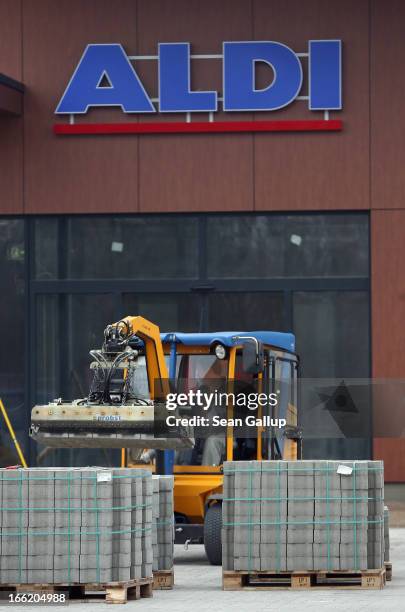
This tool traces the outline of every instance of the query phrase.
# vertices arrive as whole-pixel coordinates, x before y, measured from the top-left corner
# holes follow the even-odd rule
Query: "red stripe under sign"
[[[194,122],[161,122],[105,123],[82,123],[72,124],[58,123],[53,126],[54,133],[58,135],[92,135],[115,134],[162,134],[185,133],[232,133],[251,132],[332,131],[338,131],[342,130],[343,125],[341,120],[324,120],[268,121],[263,120],[259,121],[236,121]]]

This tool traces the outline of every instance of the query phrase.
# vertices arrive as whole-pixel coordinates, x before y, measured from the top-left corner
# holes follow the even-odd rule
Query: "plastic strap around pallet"
[[[330,571],[331,567],[331,563],[330,556],[331,558],[330,544],[331,546],[330,537],[330,498],[329,500],[330,495],[330,491],[329,470],[327,470],[326,473],[326,508],[327,530],[327,567]]]
[[[174,525],[174,519],[162,519],[156,518],[155,521],[156,527],[159,528],[159,527],[172,526]]]
[[[100,534],[97,532],[96,539],[96,582],[100,584]],[[93,489],[94,501],[97,507],[97,497],[98,493],[97,483],[98,481],[96,472],[94,472],[94,478]],[[96,531],[99,532],[99,513],[97,508],[96,513]]]
[[[19,575],[19,582],[22,583],[22,539],[20,536],[19,541],[19,569],[18,567]],[[19,478],[19,482],[18,495],[19,499],[20,507],[21,508],[23,504],[22,500],[23,482],[23,473],[24,472],[20,471]],[[22,527],[23,510],[21,509],[19,516],[19,529],[21,533]],[[28,546],[28,541],[27,544]]]
[[[252,569],[252,557],[251,553],[252,545],[252,529],[249,525],[248,530],[248,568],[250,572]],[[253,488],[253,473],[254,472],[250,471],[249,476],[249,490],[250,498],[252,498]],[[253,505],[251,501],[248,506],[249,512],[249,522],[251,522]]]
[[[249,469],[245,468],[241,469],[231,467],[227,467],[225,463],[223,473],[225,474],[230,474],[252,472],[278,472],[278,467],[264,466],[263,464],[263,469],[253,467]],[[331,472],[336,473],[336,467],[334,466],[329,467],[294,467],[294,469],[288,469],[288,473],[305,473],[314,474],[317,472]],[[383,467],[375,466],[362,466],[354,464],[351,466],[354,471],[360,472],[362,471],[366,472],[373,471],[383,473]],[[352,462],[344,460],[340,463],[344,465]],[[339,461],[335,462],[339,464]]]
[[[17,506],[11,508],[7,507],[0,507],[0,511],[9,512],[30,511],[30,512],[37,511],[45,512],[47,511],[52,512],[56,511],[65,512],[67,511],[73,513],[77,511],[89,511],[93,512],[107,510],[118,511],[138,509],[144,509],[151,508],[153,504],[133,504],[135,505],[115,506],[96,506],[61,506],[45,507]]]
[[[362,501],[383,501],[384,498],[368,496],[366,497],[357,495],[353,496],[351,495],[346,497],[336,496],[329,496],[329,499],[326,495],[324,496],[289,496],[281,497],[277,496],[273,497],[256,497],[252,498],[230,497],[223,498],[223,502],[232,502],[239,501],[237,502],[250,501],[273,501],[277,502],[282,501],[329,501],[351,501],[356,500],[357,502]]]
[[[357,516],[357,512],[356,499],[354,499],[353,504],[353,518],[354,522],[353,525],[353,534],[354,556],[354,569],[358,569],[358,554],[357,531],[357,522],[356,524]],[[353,483],[352,481],[353,494],[355,497],[356,489],[356,469],[353,469]]]
[[[71,480],[72,479],[68,478],[68,533],[69,531],[68,540],[68,582],[70,585],[71,579],[71,534],[70,536],[71,528],[71,513],[70,509],[71,495]],[[80,558],[80,551],[79,553],[79,560]],[[69,471],[69,477],[71,473]],[[56,525],[53,526],[56,527]]]
[[[277,544],[276,563],[276,567],[277,571],[281,571],[281,531],[279,528],[277,531]],[[277,490],[278,494],[280,499],[280,489],[281,484],[280,479],[280,465],[278,462]],[[277,506],[277,515],[279,521],[281,518],[281,500],[279,499]]]
[[[71,480],[71,482],[76,480],[80,481],[84,480],[88,480],[93,481],[93,476],[86,476],[80,477],[81,472],[78,472],[80,476],[71,478],[74,472],[69,472],[69,476],[56,476],[56,473],[50,477],[46,476],[34,476],[31,471],[29,479],[31,481],[47,481],[51,480],[56,481],[66,481]],[[111,474],[112,480],[121,479],[141,479],[145,478],[145,472],[142,474],[125,474],[121,475],[117,474]],[[2,478],[2,482],[14,482],[17,480],[14,478]],[[29,468],[26,470],[18,468],[18,470],[23,474],[25,470],[28,472]],[[106,469],[105,472],[111,471]],[[84,466],[83,470],[87,469]],[[116,468],[110,468],[113,469],[118,469]],[[66,467],[66,472],[68,469]],[[99,473],[104,473],[100,471]]]
[[[22,528],[12,532],[7,533],[2,533],[2,537],[13,537],[34,536],[32,537],[41,536],[40,537],[53,535],[60,536],[72,536],[89,535],[94,536],[106,534],[111,535],[137,533],[147,533],[153,530],[150,526],[143,528],[138,528],[106,531],[105,529],[88,531],[61,530],[57,531],[54,530],[50,531],[37,531],[33,532],[28,529],[30,528],[24,529]]]
[[[316,520],[294,521],[290,520],[270,521],[264,521],[226,522],[222,525],[225,527],[240,526],[258,526],[262,525],[267,526],[310,525],[318,526],[337,525],[352,525],[356,522],[356,525],[379,525],[383,524],[383,519],[369,520],[371,519],[359,520],[345,520],[342,519],[338,520],[332,520],[328,521]]]

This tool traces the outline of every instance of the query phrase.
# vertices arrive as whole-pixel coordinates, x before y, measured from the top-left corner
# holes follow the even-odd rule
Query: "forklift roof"
[[[178,342],[188,346],[209,346],[217,342],[229,347],[240,344],[239,336],[248,336],[253,337],[265,344],[293,352],[295,349],[295,335],[288,333],[265,331],[251,331],[249,332],[235,331],[230,332],[189,333],[178,332],[164,333],[161,334],[161,340],[165,343]]]

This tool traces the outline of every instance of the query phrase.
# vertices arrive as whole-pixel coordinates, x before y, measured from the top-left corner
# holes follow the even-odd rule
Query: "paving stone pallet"
[[[173,476],[154,476],[152,477],[153,483],[153,520],[152,533],[153,555],[153,562],[154,588],[173,588],[173,582],[174,526],[173,486],[174,482]]]
[[[384,484],[383,465],[381,461],[243,461],[224,463],[223,540],[223,571],[263,571],[284,572],[301,570],[305,571],[380,570],[384,567]]]
[[[153,552],[152,547],[152,478],[149,470],[89,467],[85,468],[14,469],[0,470],[0,543],[1,547],[0,568],[0,584],[31,584],[36,583],[57,584],[78,584],[123,582],[152,577]]]

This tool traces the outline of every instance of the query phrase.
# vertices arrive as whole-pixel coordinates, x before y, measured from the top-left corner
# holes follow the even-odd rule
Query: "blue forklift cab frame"
[[[264,344],[271,345],[280,349],[294,352],[295,348],[295,336],[290,333],[266,331],[256,331],[248,332],[234,331],[231,332],[189,333],[177,332],[161,333],[161,339],[162,343],[170,345],[169,362],[169,379],[174,382],[176,378],[177,352],[177,346],[179,343],[189,346],[206,346],[213,347],[220,343],[226,347],[230,347],[240,344],[240,337],[251,337]],[[172,475],[174,470],[174,462],[175,454],[174,450],[164,450],[156,452],[156,473],[163,475]]]

